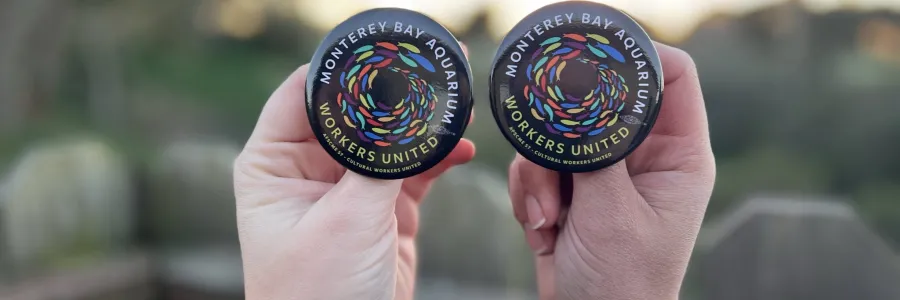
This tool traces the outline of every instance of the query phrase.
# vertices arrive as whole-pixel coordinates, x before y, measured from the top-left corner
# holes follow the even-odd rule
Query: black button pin
[[[504,135],[524,157],[546,168],[567,172],[588,172],[604,168],[623,159],[637,147],[648,135],[658,114],[663,90],[661,65],[655,47],[645,31],[631,18],[621,11],[599,3],[572,1],[553,4],[535,11],[519,22],[503,40],[494,61],[491,76],[491,106],[496,121]]]
[[[471,77],[468,63],[457,40],[448,30],[425,15],[405,9],[382,8],[365,11],[346,20],[327,35],[313,56],[307,81],[307,111],[312,128],[321,144],[332,157],[348,169],[367,176],[384,179],[398,179],[412,176],[428,170],[447,156],[460,140],[469,121],[472,104]]]

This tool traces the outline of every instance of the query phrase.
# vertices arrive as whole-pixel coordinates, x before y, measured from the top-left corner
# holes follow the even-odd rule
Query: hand
[[[657,44],[664,70],[665,98],[656,124],[648,138],[624,161],[597,172],[564,175],[542,168],[519,156],[511,163],[509,188],[516,218],[523,225],[528,243],[536,253],[538,287],[542,299],[677,299],[686,268],[712,191],[715,175],[715,163],[710,144],[706,113],[695,66],[687,53],[671,47]]]
[[[468,162],[473,158],[475,149],[471,141],[462,140],[440,164],[420,175],[402,180],[377,180],[348,171],[329,156],[316,140],[308,122],[304,93],[308,66],[303,66],[288,78],[269,99],[247,144],[235,162],[234,177],[239,234],[243,261],[246,299],[412,299],[416,265],[415,236],[419,225],[418,206],[436,178],[452,166]]]

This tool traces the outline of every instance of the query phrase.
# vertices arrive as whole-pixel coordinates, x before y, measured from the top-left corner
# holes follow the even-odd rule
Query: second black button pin
[[[658,114],[663,90],[661,65],[655,47],[646,33],[632,18],[618,10],[602,4],[578,1],[551,4],[529,15],[514,27],[502,42],[494,62],[491,75],[491,104],[495,119],[503,134],[524,157],[546,168],[568,172],[586,172],[601,169],[624,159],[647,137]]]

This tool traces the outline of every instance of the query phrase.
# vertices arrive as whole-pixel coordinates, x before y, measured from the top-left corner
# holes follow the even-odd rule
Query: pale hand
[[[540,299],[585,299],[648,300],[677,299],[690,257],[712,190],[715,177],[715,163],[710,144],[706,113],[696,69],[691,58],[683,51],[657,43],[663,67],[665,85],[664,99],[658,119],[648,138],[625,160],[600,171],[564,176],[536,165],[518,155],[511,165],[509,188],[516,218],[523,226],[527,240],[535,252]]]
[[[418,207],[434,180],[450,167],[470,161],[474,155],[474,144],[465,139],[437,166],[422,174],[402,180],[376,180],[348,171],[330,157],[316,140],[309,124],[305,106],[304,89],[308,66],[303,66],[288,78],[273,94],[264,108],[253,134],[234,164],[234,184],[237,203],[237,216],[243,263],[246,299],[325,299],[330,300],[353,299],[412,299],[416,266],[415,236],[419,226]]]

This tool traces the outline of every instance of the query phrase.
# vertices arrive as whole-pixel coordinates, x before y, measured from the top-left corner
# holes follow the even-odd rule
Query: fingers
[[[552,255],[554,253],[558,231],[556,227],[545,229],[539,229],[537,230],[529,228],[527,225],[523,224],[523,228],[526,241],[533,252],[535,256],[539,257]]]
[[[559,173],[539,166],[517,154],[510,168],[510,193],[516,218],[523,224],[532,229],[543,229],[552,227],[557,221],[560,205]]]
[[[704,101],[700,86],[696,67],[692,58],[685,51],[659,43],[655,43],[662,62],[665,85],[663,95],[663,103],[655,125],[653,129],[653,133],[662,135],[681,136],[695,135],[708,137],[708,126]]]
[[[651,173],[676,171],[683,174],[689,174],[694,178],[713,175],[715,169],[711,146],[705,105],[695,65],[687,53],[676,48],[656,43],[661,58],[664,70],[665,89],[659,115],[650,135],[627,160],[629,172],[632,176]]]
[[[537,271],[537,291],[539,292],[538,299],[543,300],[549,300],[556,299],[555,294],[555,269],[556,271],[555,262],[555,257],[550,255],[546,256],[539,256],[535,258],[535,268]]]
[[[318,201],[309,214],[314,215],[326,216],[328,220],[320,220],[326,223],[332,233],[357,233],[361,232],[368,233],[385,230],[394,223],[395,216],[394,211],[403,180],[384,180],[367,177],[351,171],[346,171],[340,181]]]
[[[713,165],[705,157],[711,157],[708,129],[705,107],[695,65],[689,55],[684,51],[656,42],[656,47],[661,59],[665,86],[659,115],[650,136],[625,161],[596,172],[574,175],[575,200],[586,198],[604,198],[610,201],[595,200],[591,203],[584,203],[579,205],[598,206],[598,210],[610,212],[618,211],[626,215],[636,213],[644,207],[636,206],[645,202],[638,200],[636,184],[640,187],[641,192],[659,190],[658,188],[645,189],[645,182],[639,178],[642,174],[666,171],[678,171],[687,173],[701,165],[705,167]],[[657,187],[664,182],[657,180],[649,180]],[[573,203],[573,209],[579,204]],[[596,191],[607,191],[600,194]]]
[[[308,69],[308,65],[303,65],[290,75],[270,97],[264,107],[248,143],[273,142],[298,142],[307,140],[313,137],[306,110],[305,91]]]
[[[515,216],[525,230],[526,239],[537,255],[544,255],[552,253],[555,244],[556,232],[556,223],[559,217],[560,205],[561,200],[560,195],[559,176],[557,172],[546,169],[531,162],[518,154],[510,166],[509,191]]]
[[[633,181],[636,188],[647,202],[658,211],[672,211],[685,212],[699,221],[705,211],[715,180],[715,161],[711,146],[705,104],[696,68],[690,56],[684,51],[666,45],[656,44],[662,60],[666,85],[660,112],[656,123],[649,137],[627,160],[629,171],[634,177]]]
[[[419,175],[417,176],[426,179],[434,179],[436,178],[454,166],[465,164],[469,162],[474,158],[476,151],[474,143],[470,140],[466,139],[462,139],[450,153],[439,163],[435,166]]]
[[[476,152],[474,143],[467,139],[462,139],[451,152],[451,153],[435,166],[419,175],[409,178],[404,181],[404,190],[413,198],[417,200],[421,200],[429,189],[434,180],[454,166],[465,164],[471,161],[474,157]]]

